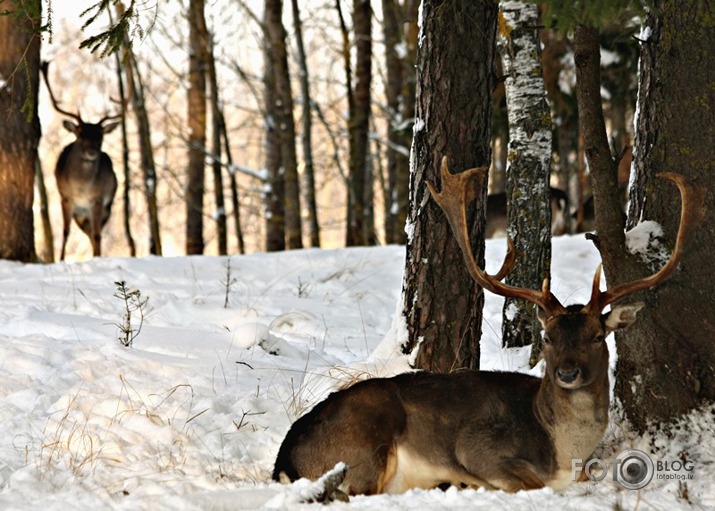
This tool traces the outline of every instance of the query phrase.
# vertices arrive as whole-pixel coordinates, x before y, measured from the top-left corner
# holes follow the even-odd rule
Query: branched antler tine
[[[656,175],[659,177],[670,180],[677,185],[681,196],[681,210],[680,223],[673,252],[665,265],[656,273],[648,277],[635,281],[622,284],[603,292],[598,291],[595,285],[591,300],[592,306],[599,306],[599,310],[619,299],[639,291],[651,288],[670,277],[677,267],[682,256],[683,249],[706,213],[705,200],[706,189],[688,182],[683,176],[679,174],[662,172]],[[600,276],[600,265],[598,274]]]
[[[58,112],[68,116],[75,119],[80,123],[83,123],[79,113],[75,114],[60,108],[52,90],[50,84],[48,77],[48,72],[49,62],[43,61],[41,65],[41,71],[50,96],[52,102],[54,107]]]
[[[433,197],[445,214],[462,252],[465,263],[471,276],[479,285],[493,293],[504,297],[525,299],[538,305],[546,311],[565,310],[549,290],[547,283],[542,291],[513,287],[500,282],[512,268],[515,260],[515,253],[513,243],[509,239],[509,249],[499,272],[494,276],[479,268],[474,257],[469,238],[466,215],[466,208],[468,201],[474,199],[488,169],[487,167],[473,168],[457,174],[451,174],[448,169],[447,158],[443,157],[441,168],[442,191],[438,193],[432,184],[428,183],[428,187]]]

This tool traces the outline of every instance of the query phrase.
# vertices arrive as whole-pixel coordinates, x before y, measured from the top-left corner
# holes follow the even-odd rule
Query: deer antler
[[[51,88],[48,77],[48,72],[49,62],[43,61],[41,65],[41,69],[49,94],[52,102],[55,109],[59,112],[72,118],[76,120],[81,124],[84,124],[79,113],[75,114],[65,110],[59,107],[58,103]]]
[[[466,209],[468,202],[475,199],[488,171],[487,167],[473,168],[457,174],[450,174],[448,167],[446,155],[442,160],[441,169],[442,192],[437,192],[432,183],[427,183],[430,193],[445,214],[449,222],[463,255],[466,265],[471,276],[479,285],[495,294],[509,298],[519,298],[535,303],[550,315],[567,311],[554,295],[550,292],[548,279],[545,280],[541,291],[515,287],[500,282],[512,269],[515,259],[515,253],[513,241],[508,238],[508,250],[504,261],[500,270],[493,276],[478,267],[474,257],[469,238],[466,215]]]
[[[616,286],[604,292],[600,291],[599,286],[601,266],[599,265],[594,281],[591,300],[588,305],[594,313],[598,313],[608,305],[626,296],[645,289],[651,288],[668,278],[676,269],[681,259],[683,248],[687,243],[695,229],[705,215],[706,209],[704,204],[706,189],[688,182],[681,174],[663,172],[656,175],[671,181],[677,185],[681,196],[681,210],[680,223],[673,251],[667,263],[657,273],[645,278]]]

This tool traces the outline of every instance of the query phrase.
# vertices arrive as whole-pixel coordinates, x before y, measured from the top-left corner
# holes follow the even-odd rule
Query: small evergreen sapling
[[[126,347],[131,347],[135,338],[139,335],[144,319],[144,310],[148,301],[148,297],[142,299],[140,290],[132,290],[127,287],[125,281],[115,281],[117,292],[113,296],[121,300],[124,305],[124,310],[122,322],[115,325],[119,328],[118,340]],[[135,329],[132,324],[132,316],[138,314],[139,320],[138,326]]]

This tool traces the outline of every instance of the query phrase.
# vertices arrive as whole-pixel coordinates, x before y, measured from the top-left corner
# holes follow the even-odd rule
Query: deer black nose
[[[574,382],[578,377],[580,373],[580,369],[578,368],[567,369],[559,368],[556,372],[559,379],[564,383],[569,384]]]

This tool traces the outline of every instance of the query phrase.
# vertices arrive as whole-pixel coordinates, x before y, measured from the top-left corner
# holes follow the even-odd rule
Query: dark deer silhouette
[[[110,217],[111,209],[117,187],[117,181],[111,160],[107,154],[101,150],[104,135],[112,131],[118,126],[119,122],[107,122],[122,115],[106,115],[96,123],[85,123],[79,113],[75,114],[60,108],[51,88],[48,78],[48,62],[42,62],[42,71],[54,108],[60,113],[71,118],[76,122],[64,119],[63,126],[77,137],[76,141],[66,146],[60,154],[55,171],[56,180],[62,203],[63,229],[63,239],[60,260],[64,260],[66,246],[72,218],[90,239],[94,256],[101,256],[101,231]]]

